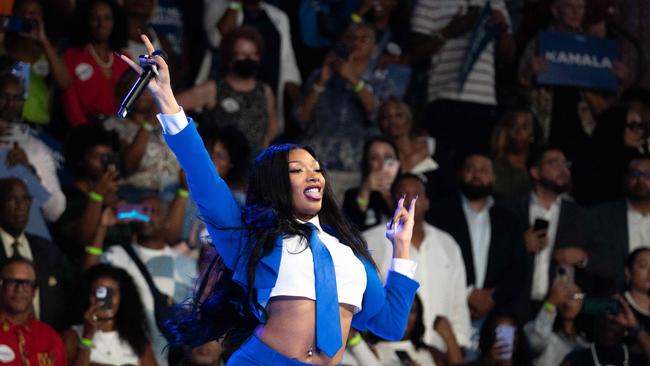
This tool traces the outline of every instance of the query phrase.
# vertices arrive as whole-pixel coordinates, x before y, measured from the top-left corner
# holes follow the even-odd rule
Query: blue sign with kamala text
[[[538,37],[538,45],[539,55],[547,61],[549,67],[539,74],[536,81],[540,84],[573,86],[599,89],[614,90],[617,86],[617,80],[612,71],[612,64],[619,56],[619,51],[615,41],[576,34],[549,32],[541,32]]]

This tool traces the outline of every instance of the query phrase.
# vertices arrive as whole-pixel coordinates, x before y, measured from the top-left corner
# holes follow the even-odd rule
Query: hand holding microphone
[[[127,100],[139,83],[143,84],[142,89],[146,86],[163,114],[176,114],[180,109],[173,94],[170,81],[169,68],[165,60],[161,55],[162,51],[156,51],[150,41],[144,34],[140,36],[145,45],[150,56],[146,57],[146,64],[144,68],[124,55],[119,55],[128,65],[140,75],[140,77],[125,99],[124,105]],[[147,65],[156,67],[157,75],[152,67],[148,70]],[[134,101],[139,94],[134,93]],[[142,79],[148,78],[146,82]]]

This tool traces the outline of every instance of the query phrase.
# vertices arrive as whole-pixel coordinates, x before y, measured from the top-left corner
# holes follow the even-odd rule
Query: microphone
[[[167,60],[167,56],[165,52],[161,50],[156,50],[150,55],[141,55],[139,58],[140,65],[143,70],[139,77],[121,104],[117,114],[118,119],[124,119],[130,111],[131,112],[136,101],[144,91],[149,82],[154,76],[158,74],[157,66],[150,61],[150,58],[154,56],[160,56],[165,60]]]

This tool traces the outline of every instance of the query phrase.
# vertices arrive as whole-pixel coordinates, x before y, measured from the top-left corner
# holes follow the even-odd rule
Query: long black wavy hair
[[[92,285],[95,281],[101,278],[109,278],[119,283],[120,304],[114,320],[115,327],[120,339],[126,341],[132,348],[138,356],[142,356],[149,341],[149,337],[144,308],[139,292],[132,278],[125,270],[105,264],[98,264],[88,269],[83,275],[79,284],[78,298],[75,324],[83,324],[83,315],[90,306],[90,300]]]
[[[242,228],[223,228],[218,225],[210,225],[221,230],[246,230],[245,252],[248,256],[247,280],[249,284],[255,284],[255,268],[261,259],[272,252],[277,236],[302,236],[307,244],[311,230],[296,219],[292,199],[292,189],[289,174],[289,153],[296,149],[302,149],[308,152],[316,159],[316,155],[312,149],[306,146],[297,144],[284,144],[270,146],[256,158],[249,180],[246,205],[242,209]],[[167,336],[172,344],[184,344],[193,347],[215,339],[224,339],[224,354],[232,353],[248,336],[259,322],[252,312],[252,307],[264,312],[258,303],[254,287],[250,285],[247,292],[232,281],[232,272],[224,266],[220,257],[216,255],[212,262],[201,275],[193,300],[177,308],[176,316],[167,322]],[[366,244],[358,230],[344,218],[328,184],[325,183],[321,209],[318,215],[321,227],[331,235],[335,236],[344,244],[349,246],[356,255],[374,264]],[[322,169],[326,182],[327,173]]]

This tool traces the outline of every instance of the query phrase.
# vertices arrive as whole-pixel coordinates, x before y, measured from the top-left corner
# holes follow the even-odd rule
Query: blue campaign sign
[[[541,32],[538,37],[538,45],[539,55],[548,61],[548,68],[536,76],[538,84],[573,86],[600,89],[612,90],[617,88],[617,79],[611,70],[612,64],[619,56],[619,51],[615,42],[610,40],[582,35],[552,32]]]

